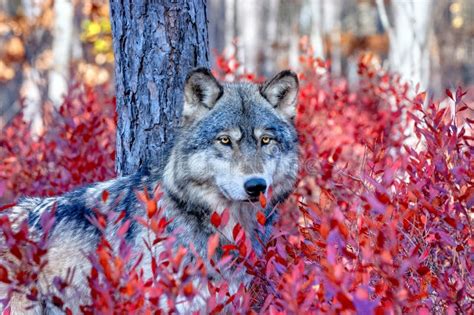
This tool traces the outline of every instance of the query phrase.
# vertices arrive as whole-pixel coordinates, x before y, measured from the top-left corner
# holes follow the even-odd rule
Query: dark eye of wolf
[[[231,141],[229,137],[227,136],[222,136],[218,138],[218,141],[222,144],[227,146],[231,145]]]
[[[263,136],[261,139],[261,143],[262,145],[266,145],[270,143],[271,139],[269,136]]]

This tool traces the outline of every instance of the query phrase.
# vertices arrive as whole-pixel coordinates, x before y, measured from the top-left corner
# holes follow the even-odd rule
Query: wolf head
[[[193,71],[187,77],[184,90],[185,100],[182,115],[181,127],[164,173],[164,188],[177,199],[192,202],[211,209],[237,203],[244,203],[257,200],[260,194],[272,191],[270,204],[275,204],[287,197],[292,190],[296,179],[298,167],[297,146],[297,136],[293,121],[298,91],[298,78],[292,71],[283,71],[262,85],[247,83],[219,83],[209,70],[201,68]]]

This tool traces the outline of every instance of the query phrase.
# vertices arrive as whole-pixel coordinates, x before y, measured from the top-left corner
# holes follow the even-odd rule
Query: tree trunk
[[[49,73],[49,80],[48,95],[56,109],[60,107],[68,90],[68,84],[70,75],[69,70],[73,46],[74,14],[74,8],[71,0],[54,0],[54,20],[53,39],[52,49],[53,57],[53,67]]]
[[[331,70],[335,77],[342,75],[342,62],[341,39],[341,10],[343,3],[339,0],[335,0],[333,1],[325,1],[323,4],[323,24],[325,27],[325,31],[324,33],[329,35],[329,39],[331,48],[330,50]]]
[[[259,58],[261,47],[263,18],[262,17],[262,7],[265,2],[261,1],[242,1],[237,3],[237,15],[238,37],[239,48],[237,58],[242,61],[245,66],[245,70],[252,73],[260,73],[259,68]]]
[[[46,41],[48,31],[40,28],[34,28],[29,38],[31,40],[26,47],[27,51],[26,53],[28,65],[23,66],[23,81],[20,90],[20,94],[23,98],[23,119],[27,122],[31,124],[31,134],[36,137],[43,132],[44,124],[42,115],[44,86],[42,86],[41,82],[43,78],[42,73],[35,65],[37,59],[46,48],[49,47],[49,41]],[[22,0],[22,7],[27,18],[31,21],[35,21],[41,14],[42,1],[26,0]]]
[[[390,44],[390,63],[396,67],[404,79],[411,81],[415,85],[419,83],[422,90],[426,89],[428,85],[429,75],[429,64],[430,58],[429,53],[428,36],[432,18],[431,11],[433,4],[431,0],[420,1],[412,0],[410,1],[396,1],[392,3],[394,11],[394,22],[395,26],[396,42]]]
[[[390,24],[388,16],[382,0],[376,0],[382,23],[389,34],[390,44],[390,50],[389,61],[391,69],[399,73],[404,81],[410,82],[413,87],[420,83],[421,90],[425,90],[428,86],[430,65],[430,58],[428,40],[429,33],[431,28],[432,10],[433,4],[432,0],[416,0],[394,1],[391,2],[393,14],[393,25]]]
[[[322,0],[307,0],[309,7],[312,20],[311,23],[310,41],[316,57],[325,59],[324,48],[324,41],[323,22],[322,24],[323,16],[323,8],[324,4],[323,4]]]
[[[114,52],[115,56],[115,71],[117,106],[118,117],[116,167],[118,174],[123,175],[131,174],[143,166],[164,166],[170,146],[173,140],[173,132],[182,110],[183,96],[183,84],[189,70],[197,66],[209,66],[206,0],[170,1],[124,0],[110,0]]]

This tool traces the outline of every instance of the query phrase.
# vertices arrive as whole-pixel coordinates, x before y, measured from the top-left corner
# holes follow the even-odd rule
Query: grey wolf
[[[173,219],[169,231],[181,228],[176,244],[188,247],[192,244],[203,258],[207,255],[207,239],[217,230],[210,222],[210,216],[214,210],[221,214],[226,208],[230,210],[230,221],[221,233],[222,242],[228,242],[232,239],[231,230],[236,223],[240,224],[256,249],[261,246],[257,240],[257,232],[264,241],[270,234],[272,224],[276,218],[275,206],[287,198],[292,191],[297,177],[298,167],[297,134],[294,125],[295,107],[297,102],[298,86],[297,76],[292,71],[283,71],[264,84],[218,82],[208,69],[201,68],[191,71],[185,82],[182,119],[164,170],[156,169],[151,166],[143,168],[135,174],[84,187],[57,197],[47,198],[24,198],[9,212],[13,220],[27,219],[33,228],[38,225],[40,215],[52,207],[56,207],[56,218],[54,227],[50,235],[49,263],[44,272],[44,285],[48,285],[55,275],[65,276],[66,271],[73,266],[76,270],[73,286],[81,293],[67,301],[75,312],[79,304],[87,301],[88,289],[84,280],[90,266],[84,254],[94,250],[100,238],[100,231],[86,218],[94,215],[93,209],[104,207],[100,197],[105,189],[109,193],[109,200],[119,200],[118,204],[105,211],[126,210],[127,217],[144,216],[146,211],[137,199],[136,192],[145,189],[152,191],[159,183],[164,193],[161,202],[166,217]],[[267,217],[264,231],[257,231],[256,210],[255,202],[262,193],[268,195],[270,188],[272,192],[265,210]],[[144,228],[133,220],[126,236],[138,252],[144,249],[143,241]],[[19,295],[12,295],[10,305],[14,314],[26,313],[25,306],[32,304]],[[55,313],[55,306],[43,305],[27,311],[32,314]],[[111,229],[108,239],[112,239],[115,231]],[[243,281],[240,277],[229,281]],[[150,268],[144,264],[143,268]]]

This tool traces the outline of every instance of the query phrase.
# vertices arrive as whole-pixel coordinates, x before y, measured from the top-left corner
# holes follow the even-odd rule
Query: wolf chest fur
[[[169,231],[178,230],[176,246],[193,246],[202,257],[207,256],[207,239],[217,231],[210,221],[211,214],[229,209],[230,221],[220,233],[223,242],[230,242],[232,227],[239,222],[257,252],[261,250],[257,238],[268,240],[276,214],[275,207],[291,193],[296,180],[298,169],[297,136],[293,121],[298,90],[298,78],[292,71],[283,71],[262,85],[244,82],[228,83],[218,82],[208,69],[200,68],[190,72],[185,82],[182,118],[172,149],[164,169],[157,169],[152,166],[144,167],[135,174],[84,187],[57,197],[49,198],[23,198],[10,212],[10,218],[18,222],[26,218],[33,228],[37,226],[41,214],[56,206],[56,219],[50,237],[49,263],[44,272],[45,286],[57,275],[64,276],[69,268],[74,267],[76,272],[73,284],[79,293],[66,301],[74,311],[79,305],[87,302],[88,291],[84,279],[90,268],[89,262],[83,253],[94,251],[99,241],[101,232],[87,219],[94,215],[95,208],[105,208],[100,198],[105,189],[109,194],[109,200],[119,200],[102,211],[126,210],[126,217],[131,218],[145,215],[145,211],[135,192],[145,189],[151,191],[159,184],[164,193],[160,202],[164,209],[164,215],[172,220]],[[143,249],[143,226],[133,220],[126,236],[138,252]],[[267,218],[264,231],[258,231],[256,220],[257,202],[260,194],[266,194],[268,198],[265,214]],[[13,313],[25,313],[25,307],[32,304],[23,297],[13,293],[10,300]],[[54,306],[43,305],[30,309],[30,313],[55,313]],[[110,230],[108,239],[113,239],[114,230]],[[0,295],[6,294],[0,287]],[[145,271],[149,266],[142,264]]]

